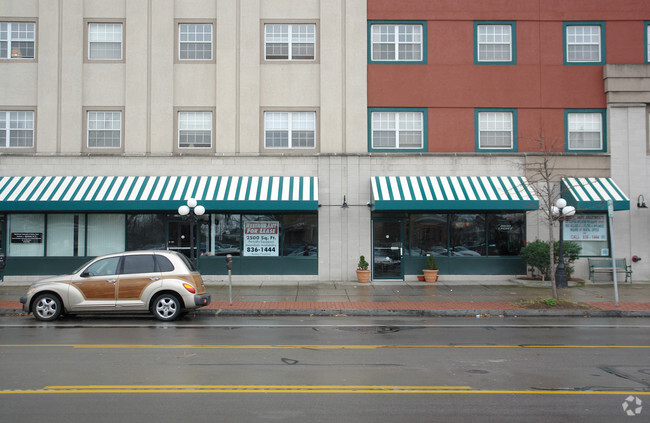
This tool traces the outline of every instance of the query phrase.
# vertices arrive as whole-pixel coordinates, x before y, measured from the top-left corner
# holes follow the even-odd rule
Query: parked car
[[[188,259],[182,254],[172,251],[152,251],[125,252],[100,256],[88,262],[70,274],[53,277],[36,282],[30,286],[25,296],[19,298],[25,312],[32,312],[37,320],[53,321],[65,313],[70,314],[92,312],[132,312],[149,311],[160,321],[173,321],[184,311],[191,310],[210,304],[211,296],[207,293],[201,276]]]

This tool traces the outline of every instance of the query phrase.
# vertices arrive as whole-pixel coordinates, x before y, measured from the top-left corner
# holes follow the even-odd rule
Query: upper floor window
[[[179,60],[213,60],[213,25],[206,23],[183,23],[179,25],[178,48]]]
[[[605,110],[565,110],[566,144],[566,151],[591,151],[602,152],[606,151],[605,132]]]
[[[573,22],[571,23],[564,23],[564,56],[565,64],[604,64],[605,60],[605,23]]]
[[[287,60],[300,61],[302,60],[311,61],[315,60],[316,54],[316,24],[264,24],[264,48],[265,60]]]
[[[370,151],[390,150],[407,151],[426,151],[425,138],[425,110],[417,109],[370,109]]]
[[[88,24],[88,60],[96,60],[119,61],[123,60],[123,23],[108,23],[92,22]]]
[[[117,149],[122,147],[121,139],[122,125],[122,111],[87,111],[87,149]]]
[[[516,64],[516,22],[475,22],[475,64]]]
[[[303,112],[264,112],[264,147],[268,149],[286,149],[291,148],[312,149],[316,148],[316,113],[312,111],[307,111]]]
[[[204,111],[182,111],[178,113],[178,149],[191,148],[212,148],[213,117],[212,112]]]
[[[371,21],[369,24],[369,46],[370,62],[385,63],[426,63],[426,28],[425,23],[417,22],[391,22]]]
[[[0,148],[34,148],[34,111],[0,111]]]
[[[646,63],[650,63],[650,22],[645,22],[644,28],[645,30],[644,38],[645,42],[645,61]]]
[[[478,109],[475,111],[476,127],[476,151],[517,151],[516,134],[516,120],[517,114],[515,109]]]
[[[35,59],[35,23],[29,22],[0,22],[0,59]]]

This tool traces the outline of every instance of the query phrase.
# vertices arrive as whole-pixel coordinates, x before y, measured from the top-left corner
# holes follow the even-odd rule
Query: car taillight
[[[191,285],[187,283],[183,283],[183,287],[189,292],[193,294],[196,293],[196,289]]]

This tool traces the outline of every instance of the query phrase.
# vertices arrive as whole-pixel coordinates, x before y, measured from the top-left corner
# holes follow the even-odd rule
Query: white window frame
[[[384,111],[371,111],[371,148],[374,150],[392,150],[415,149],[424,149],[424,113],[417,111],[393,111],[388,110]],[[375,142],[375,132],[393,132],[395,139],[395,146],[378,146]],[[400,145],[401,138],[400,134],[403,132],[416,132],[420,131],[420,146]],[[410,119],[415,116],[419,116],[419,120]]]
[[[209,22],[180,22],[178,25],[178,61],[213,61],[214,55],[214,25]],[[183,58],[183,46],[189,47],[192,44],[209,45],[210,57],[204,58],[189,57]],[[193,35],[194,39],[183,40],[183,27],[191,27],[189,26],[196,27],[201,26],[210,28],[209,36],[209,40],[202,39],[202,40],[196,39],[198,34],[203,35],[203,39],[207,33],[203,31],[199,33],[198,31],[185,33],[191,38]]]
[[[401,24],[381,23],[375,23],[371,25],[371,47],[371,61],[376,62],[422,62],[424,59],[424,29],[422,24],[408,23]],[[419,46],[419,58],[399,59],[400,50],[400,46],[405,46],[407,45]],[[394,49],[394,56],[391,58],[385,58],[375,57],[375,45],[393,45]],[[409,33],[414,38],[409,41],[399,39],[401,35],[400,30],[407,27],[420,30]],[[382,28],[386,28],[387,32],[382,32]],[[415,40],[419,36],[419,41]]]
[[[317,148],[317,117],[315,111],[264,111],[264,148],[271,150],[279,149],[284,150],[290,149],[313,150]],[[288,146],[268,146],[268,131],[287,132]],[[304,146],[294,145],[293,134],[299,131],[309,131],[313,132],[313,146]],[[275,119],[280,117],[280,120]]]
[[[86,57],[88,61],[124,61],[124,23],[107,21],[108,22],[87,22],[87,55]],[[120,50],[119,48],[120,53],[119,57],[112,57],[101,55],[95,57],[91,57],[92,53],[98,51],[92,47],[97,47],[103,44],[115,44],[119,42]],[[94,32],[93,28],[99,29],[100,24],[112,27],[120,26],[119,37],[113,38],[111,37],[118,35],[118,31],[110,32],[104,32],[102,37],[99,32]]]
[[[567,24],[565,28],[566,46],[566,63],[599,63],[603,60],[602,56],[603,52],[602,46],[603,40],[603,31],[601,25],[593,24],[594,25],[586,24]],[[588,46],[593,46],[597,46],[598,55],[598,59],[582,59],[572,58],[571,47]],[[598,35],[597,33],[598,40],[597,42],[590,39],[586,40],[584,38],[592,38],[596,34],[585,34],[584,30],[588,28],[591,29],[597,28]],[[572,30],[578,29],[582,30],[579,32],[571,33]]]
[[[86,110],[86,149],[91,150],[117,150],[122,149],[123,143],[123,136],[122,132],[123,128],[123,114],[121,110]],[[119,145],[117,146],[90,146],[91,136],[92,131],[109,131],[118,133]],[[116,113],[119,117],[119,128],[110,127],[117,121],[114,119],[109,120],[105,119],[102,120],[96,119],[91,120],[91,116],[99,117],[101,113],[105,114],[104,116],[106,119],[106,114],[110,114],[115,117]],[[96,127],[98,123],[100,127]]]
[[[567,151],[604,151],[603,122],[604,117],[602,112],[567,112]],[[598,131],[599,137],[599,146],[595,147],[576,147],[571,144],[576,140],[572,140],[572,134],[593,133]],[[587,121],[586,116],[589,116],[591,121]],[[594,121],[593,117],[598,117]]]
[[[317,27],[315,23],[264,23],[264,59],[267,61],[295,61],[306,62],[315,61],[317,56]],[[269,57],[268,50],[269,44],[286,44],[288,52],[286,57]],[[311,45],[313,49],[313,55],[310,57],[294,57],[294,45],[299,44]],[[274,27],[287,27],[286,37],[284,32],[277,33],[268,31]],[[305,26],[309,31],[305,32],[298,31]]]
[[[2,120],[0,120],[0,132],[4,133],[4,137],[0,138],[0,148],[7,149],[34,149],[35,125],[35,115],[34,111],[24,110],[14,110],[6,111],[0,110],[0,116],[2,116]],[[31,132],[31,145],[19,146],[11,146],[11,134],[16,131],[22,131]]]
[[[25,59],[33,60],[36,56],[36,22],[12,21],[14,22],[2,21],[0,24],[0,59],[18,60]],[[20,43],[31,43],[32,56],[23,56],[21,48],[13,45]],[[21,28],[23,25],[25,28]]]
[[[177,147],[180,150],[195,149],[212,149],[214,144],[213,127],[214,116],[212,111],[204,111],[178,111],[177,116]],[[181,145],[182,136],[184,131],[209,131],[210,143],[208,146],[202,145],[197,146],[192,143],[188,143],[188,145]],[[209,116],[209,120],[205,118]]]
[[[514,121],[515,117],[513,112],[509,111],[478,111],[478,150],[512,150],[514,147]],[[498,145],[492,145],[486,144],[487,140],[484,134],[492,132],[509,132],[510,136],[510,142],[508,146]],[[509,116],[509,120],[505,118]]]
[[[477,37],[476,41],[477,45],[477,62],[502,62],[506,63],[513,62],[513,26],[510,24],[481,24],[477,24]],[[482,47],[484,48],[492,46],[501,46],[506,44],[508,47],[509,57],[505,59],[487,58],[482,59]],[[507,34],[501,29],[506,28],[508,29]]]

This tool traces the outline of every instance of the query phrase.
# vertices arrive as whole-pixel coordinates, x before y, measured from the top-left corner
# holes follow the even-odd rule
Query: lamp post
[[[190,242],[191,246],[190,251],[190,259],[195,266],[196,263],[194,251],[196,246],[194,239],[194,230],[198,217],[203,215],[205,212],[205,208],[197,203],[197,199],[191,198],[187,200],[187,204],[179,207],[178,210],[179,215],[184,216],[189,216],[190,226]]]
[[[555,275],[555,284],[557,288],[563,288],[568,287],[568,277],[564,262],[563,241],[563,227],[564,221],[568,220],[575,215],[575,208],[572,206],[567,206],[567,203],[565,199],[559,198],[552,208],[552,213],[554,220],[558,220],[560,222],[559,241],[559,253],[558,262]]]

